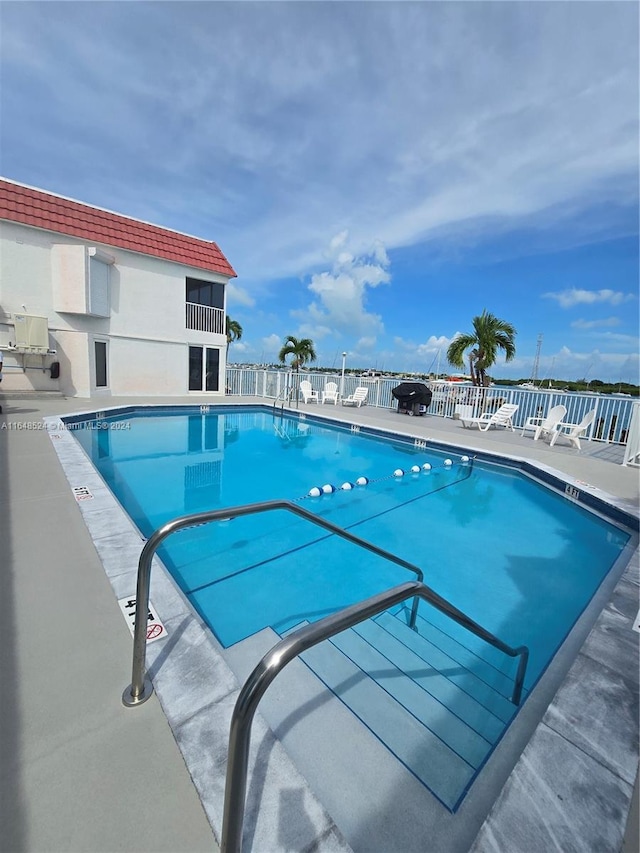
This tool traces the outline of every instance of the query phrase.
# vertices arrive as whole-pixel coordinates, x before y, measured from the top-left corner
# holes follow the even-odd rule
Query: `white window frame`
[[[107,336],[93,335],[91,339],[90,361],[91,365],[91,388],[98,393],[106,392],[110,392],[110,369],[109,358],[110,342]],[[105,359],[106,385],[97,385],[97,370],[96,347],[97,342],[105,344]]]
[[[187,347],[187,393],[195,395],[217,395],[221,394],[221,387],[224,388],[223,369],[223,347],[200,343],[189,343]],[[202,385],[206,387],[206,354],[207,350],[217,350],[219,354],[218,371],[218,390],[206,390],[204,387],[199,390],[189,388],[189,384],[190,352],[191,348],[198,348],[202,350],[202,359],[201,363],[202,375]]]

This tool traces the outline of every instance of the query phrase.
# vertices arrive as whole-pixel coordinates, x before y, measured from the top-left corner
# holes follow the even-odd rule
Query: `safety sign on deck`
[[[76,500],[78,502],[86,500],[92,500],[93,496],[89,489],[84,486],[79,487],[73,487],[73,493]]]
[[[165,627],[160,620],[151,602],[149,602],[149,606],[147,626],[147,643],[167,637],[168,633]],[[134,635],[136,608],[136,596],[132,596],[117,600],[131,632],[132,636]]]

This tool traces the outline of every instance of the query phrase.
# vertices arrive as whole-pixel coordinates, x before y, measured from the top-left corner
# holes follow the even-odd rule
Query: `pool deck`
[[[0,601],[2,699],[0,841],[1,851],[193,851],[218,849],[209,820],[157,696],[135,711],[123,708],[120,696],[130,678],[131,640],[95,540],[86,524],[87,508],[75,500],[49,432],[16,426],[41,423],[43,418],[122,405],[212,404],[211,398],[106,398],[90,400],[18,395],[0,397],[4,412],[0,417],[0,535],[4,589]],[[637,851],[638,687],[638,635],[630,630],[638,608],[638,553],[637,548],[581,651],[470,848],[479,853],[620,849],[629,803],[635,802],[624,844],[625,853]],[[483,433],[438,417],[411,418],[382,409],[303,405],[299,410],[475,450],[531,460],[544,469],[562,472],[576,488],[605,498],[637,518],[640,501],[637,469],[621,467],[621,448],[585,441],[580,452],[563,444],[553,447],[502,429]],[[343,839],[321,807],[309,800],[306,815],[322,834],[315,846],[298,847],[276,826],[281,850],[346,850]],[[149,654],[158,673],[171,668],[151,644]],[[227,743],[197,743],[198,750],[222,753]],[[226,403],[270,403],[258,398],[229,398]],[[195,717],[184,713],[180,723],[186,729]],[[109,535],[117,541],[117,525]]]

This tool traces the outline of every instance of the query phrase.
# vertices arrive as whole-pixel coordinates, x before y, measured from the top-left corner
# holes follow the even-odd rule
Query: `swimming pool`
[[[628,534],[516,471],[482,462],[468,463],[446,451],[328,426],[307,419],[274,417],[263,410],[231,411],[212,414],[163,412],[144,418],[130,412],[101,426],[130,421],[130,429],[78,429],[73,432],[144,535],[172,517],[209,508],[277,497],[303,500],[306,507],[420,566],[429,585],[510,645],[529,645],[532,655],[526,683],[531,688],[627,542]],[[269,625],[279,633],[408,579],[403,570],[279,514],[186,530],[169,541],[162,557],[191,602],[226,647]],[[465,732],[441,761],[460,765],[439,788],[424,767],[407,766],[450,808],[455,808],[511,718],[505,701],[510,664],[428,608],[422,609],[419,636],[411,646],[401,630],[402,612],[390,614],[356,637],[351,634],[339,651],[354,664],[372,655],[371,631],[386,644],[373,664],[401,657],[409,668],[420,658],[422,665],[465,668],[445,684],[441,679],[426,692],[438,718],[456,693],[450,717],[424,722],[440,744],[472,704]],[[306,497],[312,487],[353,481],[364,475],[370,484],[313,498]],[[366,717],[368,699],[362,695],[352,698],[353,712]],[[409,686],[401,698],[415,719],[418,715]],[[411,750],[411,741],[389,745],[400,759]],[[309,664],[324,679],[326,661],[313,659]],[[489,718],[477,718],[482,708],[489,710]],[[487,685],[498,692],[486,698]],[[395,478],[398,467],[408,473]]]
[[[77,429],[73,433],[145,537],[169,519],[189,513],[275,498],[304,499],[304,507],[423,567],[427,583],[511,643],[529,642],[542,667],[628,541],[627,533],[516,471],[480,462],[470,465],[449,452],[328,426],[254,411],[207,414],[158,413],[106,419],[99,429]],[[263,620],[283,631],[302,618],[313,618],[411,577],[396,566],[371,565],[372,558],[300,521],[272,515],[198,528],[181,534],[164,551],[173,572],[200,612],[208,613],[208,599],[219,598],[220,619],[204,616],[225,647],[254,632]],[[241,621],[231,612],[233,599],[251,601],[252,591],[263,591],[277,577],[277,608],[262,593],[254,616],[247,605]],[[311,499],[306,495],[316,485],[353,483],[365,476],[369,484]],[[127,431],[104,427],[118,422],[130,424]],[[407,471],[404,477],[394,477],[396,469]],[[422,467],[418,475],[409,471],[415,465]],[[301,583],[312,585],[306,596]]]

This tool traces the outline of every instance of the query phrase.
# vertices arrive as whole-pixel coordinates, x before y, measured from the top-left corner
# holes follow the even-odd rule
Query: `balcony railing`
[[[223,309],[208,306],[189,302],[186,302],[186,328],[194,330],[208,332],[216,334],[225,334],[225,318]]]

